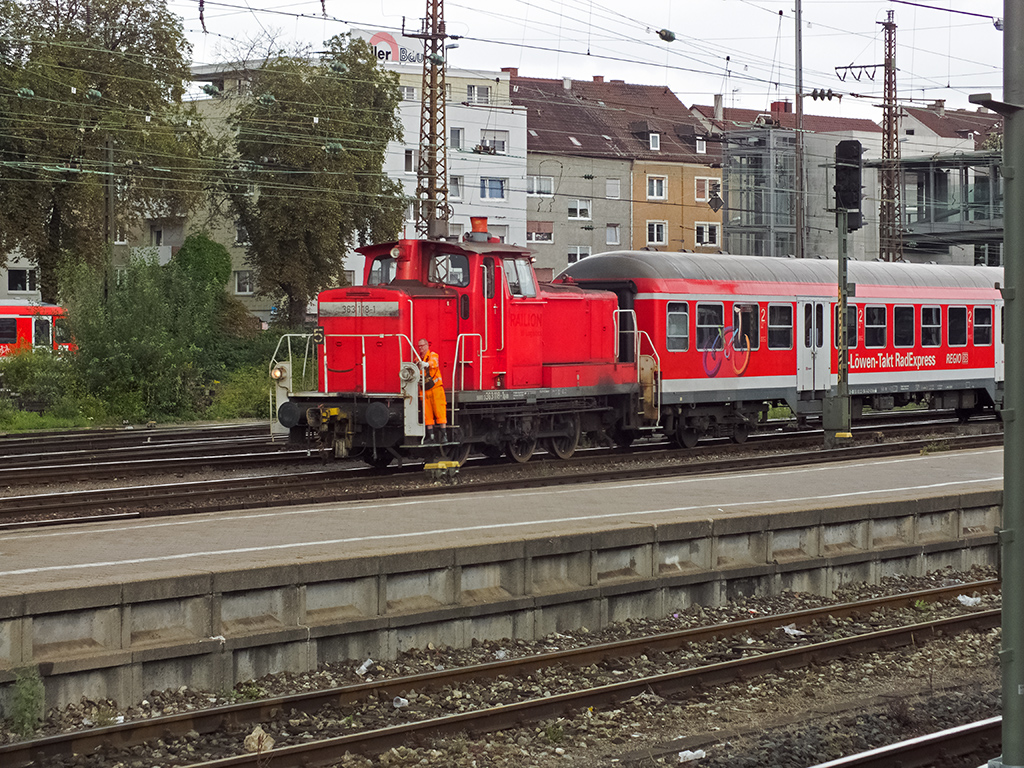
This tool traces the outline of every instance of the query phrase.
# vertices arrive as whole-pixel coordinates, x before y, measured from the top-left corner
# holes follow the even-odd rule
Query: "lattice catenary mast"
[[[427,16],[423,19],[421,31],[407,36],[424,39],[424,52],[421,109],[419,158],[417,168],[417,202],[416,231],[421,236],[435,238],[447,236],[451,210],[448,200],[447,139],[445,100],[445,24],[443,16],[443,0],[427,0]]]
[[[896,46],[896,25],[893,20],[894,12],[890,10],[883,25],[885,34],[884,95],[882,150],[882,162],[880,172],[879,251],[881,260],[896,261],[902,258],[901,196],[900,181],[900,148],[898,132],[898,109],[896,97],[896,66],[895,62]]]

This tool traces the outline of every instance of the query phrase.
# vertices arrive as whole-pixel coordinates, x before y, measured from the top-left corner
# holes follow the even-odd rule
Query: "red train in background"
[[[13,351],[23,348],[45,348],[55,351],[66,351],[73,347],[65,322],[66,312],[61,306],[9,299],[0,303],[0,357],[10,355]]]
[[[572,265],[550,283],[537,282],[528,250],[489,238],[484,225],[462,242],[407,240],[365,247],[365,285],[323,291],[318,300],[319,324],[301,363],[284,352],[296,339],[286,337],[271,367],[277,382],[278,421],[292,441],[384,466],[403,456],[438,456],[462,462],[471,451],[527,462],[538,446],[564,459],[573,454],[583,434],[624,445],[645,434],[663,433],[681,445],[692,446],[703,436],[728,436],[741,443],[757,427],[772,404],[787,404],[800,418],[820,418],[826,394],[837,386],[836,262],[623,250],[590,257]],[[848,281],[856,286],[847,318],[852,409],[855,416],[866,406],[881,410],[912,402],[956,409],[964,417],[1002,403],[1001,269],[851,261]],[[440,358],[450,426],[443,441],[427,442],[421,404],[422,373],[415,345],[426,337]],[[303,366],[316,366],[316,391],[291,386]]]

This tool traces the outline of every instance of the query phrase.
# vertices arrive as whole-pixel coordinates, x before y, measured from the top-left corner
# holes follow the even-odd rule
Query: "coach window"
[[[915,340],[915,312],[913,306],[896,306],[894,309],[894,347],[910,347],[914,346]]]
[[[38,317],[34,319],[33,342],[34,346],[45,347],[53,347],[51,318],[47,317]]]
[[[847,350],[854,349],[858,346],[857,312],[857,308],[853,305],[847,305]],[[839,332],[840,334],[839,315],[840,308],[836,304],[834,315],[834,345],[837,350],[840,345]]]
[[[952,306],[947,308],[948,330],[948,344],[952,347],[959,347],[966,346],[967,342],[967,311],[966,307],[958,306]]]
[[[719,349],[723,348],[722,332],[724,328],[724,304],[698,303],[696,319],[696,342],[698,350],[703,351],[714,348]]]
[[[819,348],[823,346],[823,304],[820,302],[806,303],[804,307],[805,348]]]
[[[886,324],[886,306],[866,306],[865,310],[864,331],[864,345],[868,348],[884,348],[886,344],[887,331]]]
[[[749,349],[754,350],[759,349],[759,313],[757,304],[745,304],[734,303],[733,308],[733,326],[738,332],[736,340],[740,348],[746,348],[749,342]]]
[[[428,274],[429,281],[457,287],[466,287],[469,283],[469,264],[468,257],[463,254],[436,254],[431,259]]]
[[[791,305],[768,305],[768,349],[791,349],[793,345],[793,309]]]
[[[974,346],[988,346],[992,344],[992,324],[993,320],[992,309],[990,306],[976,306],[974,309],[974,319],[973,340]]]
[[[941,308],[936,306],[934,307],[921,307],[921,343],[923,347],[936,347],[941,345],[942,334],[941,331]]]
[[[688,305],[686,302],[668,302],[667,307],[666,334],[666,347],[668,351],[685,351],[689,349]]]
[[[17,320],[14,318],[0,318],[0,343],[9,344],[17,343]]]

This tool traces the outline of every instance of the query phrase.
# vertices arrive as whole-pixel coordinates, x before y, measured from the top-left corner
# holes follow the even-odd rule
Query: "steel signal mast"
[[[437,238],[448,236],[448,225],[452,212],[448,202],[447,139],[445,99],[446,95],[445,70],[445,24],[443,16],[443,0],[427,0],[427,13],[419,33],[404,33],[411,37],[424,39],[424,52],[416,200],[417,204],[416,229],[420,237]]]
[[[898,134],[898,107],[896,97],[896,25],[893,20],[894,12],[889,10],[886,22],[881,22],[885,31],[884,96],[882,151],[879,222],[880,258],[886,261],[899,261],[902,257],[902,246],[900,170],[900,146]]]

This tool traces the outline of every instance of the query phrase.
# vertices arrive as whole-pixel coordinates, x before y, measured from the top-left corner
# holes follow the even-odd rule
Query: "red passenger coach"
[[[563,459],[575,451],[582,434],[627,446],[637,436],[661,432],[687,447],[705,436],[727,436],[743,442],[774,404],[787,404],[801,420],[821,419],[825,398],[837,388],[838,348],[836,262],[702,254],[622,251],[591,256],[572,265],[550,284],[537,282],[528,250],[500,243],[481,232],[462,242],[407,240],[359,249],[367,258],[365,286],[326,290],[319,296],[319,327],[315,336],[316,391],[292,391],[293,360],[272,364],[278,379],[278,420],[294,441],[382,466],[404,456],[441,456],[462,462],[472,450],[526,462],[538,445]],[[848,271],[852,291],[847,320],[852,415],[868,407],[879,410],[914,402],[958,411],[963,418],[983,409],[1002,407],[1003,385],[1001,269],[851,261]],[[439,357],[447,423],[432,440],[424,422],[424,374],[416,343],[426,337]]]
[[[0,356],[8,356],[18,349],[47,348],[55,351],[71,349],[71,342],[64,323],[65,313],[64,309],[56,305],[32,303],[25,301],[8,300],[0,305]]]

